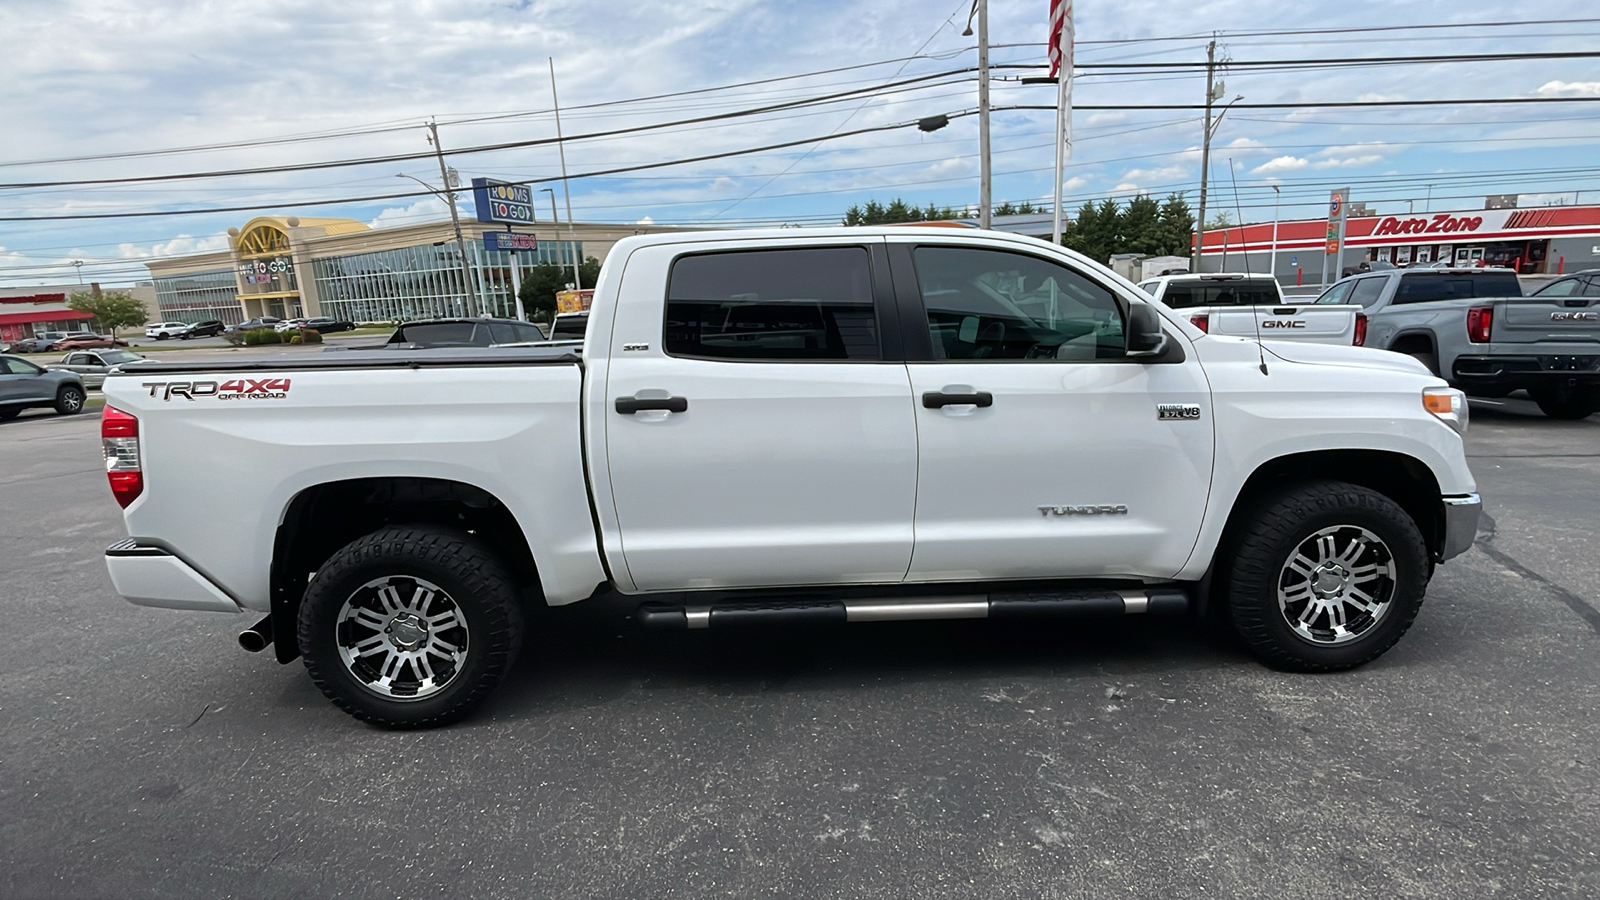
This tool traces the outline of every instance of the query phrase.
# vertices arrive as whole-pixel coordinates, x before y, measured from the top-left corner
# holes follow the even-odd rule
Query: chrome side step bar
[[[835,599],[733,599],[701,604],[647,601],[637,609],[636,616],[642,626],[653,629],[701,629],[743,625],[901,621],[940,619],[979,619],[1016,620],[1153,614],[1164,615],[1188,612],[1191,603],[1189,593],[1179,586],[1160,586],[1131,589],[1109,589],[1006,591],[972,595]]]

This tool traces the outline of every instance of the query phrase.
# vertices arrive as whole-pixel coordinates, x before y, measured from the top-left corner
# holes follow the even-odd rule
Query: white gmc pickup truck
[[[1382,351],[1209,336],[1104,268],[1044,241],[998,233],[898,227],[635,236],[618,243],[603,266],[583,347],[381,351],[227,363],[139,363],[107,378],[103,436],[109,478],[130,535],[105,553],[115,588],[134,604],[267,615],[240,637],[247,650],[274,645],[282,663],[298,657],[333,702],[360,719],[396,727],[434,726],[461,717],[490,693],[518,654],[528,604],[571,604],[602,595],[631,597],[646,627],[719,628],[764,623],[1207,613],[1230,616],[1245,644],[1269,665],[1311,672],[1353,667],[1384,653],[1414,621],[1434,565],[1464,551],[1474,538],[1480,503],[1463,453],[1464,397],[1410,358]]]

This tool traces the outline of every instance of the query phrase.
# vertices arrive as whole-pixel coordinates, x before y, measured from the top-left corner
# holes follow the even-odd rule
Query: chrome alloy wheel
[[[358,683],[386,699],[407,701],[427,698],[446,688],[462,669],[470,647],[466,620],[455,600],[435,584],[410,576],[387,576],[363,584],[343,603],[336,621],[336,641],[341,661]]]
[[[1277,593],[1279,609],[1289,627],[1300,638],[1316,645],[1336,645],[1359,639],[1380,623],[1391,610],[1396,584],[1395,562],[1389,547],[1375,533],[1351,524],[1326,527],[1305,538],[1291,553],[1279,573]]]

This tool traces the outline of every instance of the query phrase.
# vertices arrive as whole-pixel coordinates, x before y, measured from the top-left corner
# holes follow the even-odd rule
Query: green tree
[[[541,264],[523,272],[520,295],[525,313],[531,321],[551,322],[556,312],[556,293],[567,288],[572,280],[571,265]],[[597,280],[601,264],[595,257],[588,257],[579,267],[584,286],[592,288]]]
[[[952,207],[940,207],[931,202],[924,208],[918,208],[899,198],[895,198],[887,206],[875,200],[868,201],[864,206],[852,205],[847,211],[842,221],[845,226],[873,225],[953,219],[959,215]]]
[[[1167,197],[1161,206],[1159,217],[1158,240],[1155,246],[1155,255],[1189,256],[1193,246],[1194,216],[1183,194],[1175,191]]]
[[[1119,252],[1139,253],[1148,256],[1159,255],[1161,243],[1160,226],[1160,205],[1146,194],[1139,194],[1131,200],[1122,215],[1122,248]]]
[[[1023,215],[1032,214],[1038,211],[1030,201],[1024,201],[1016,208],[1016,213]]]
[[[1226,209],[1216,211],[1216,212],[1211,220],[1207,222],[1205,226],[1207,230],[1226,228],[1234,224],[1231,219],[1231,215]]]
[[[118,328],[141,326],[148,321],[148,312],[143,303],[126,291],[114,290],[101,292],[77,291],[69,295],[67,303],[71,309],[91,314],[101,327],[108,329],[114,337]]]

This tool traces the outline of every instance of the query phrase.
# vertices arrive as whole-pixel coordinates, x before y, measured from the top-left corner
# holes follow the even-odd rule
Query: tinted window
[[[1342,282],[1331,288],[1316,299],[1315,304],[1343,304],[1348,302],[1348,296],[1352,287],[1353,282]]]
[[[868,251],[855,246],[716,253],[683,257],[674,262],[669,280],[664,340],[668,354],[733,359],[881,359],[872,293]]]
[[[587,316],[575,317],[557,318],[553,325],[551,336],[553,340],[572,340],[584,338],[586,332]]]
[[[1464,298],[1522,296],[1521,286],[1514,273],[1508,271],[1492,273],[1408,273],[1402,276],[1393,303],[1400,304],[1439,301]]]
[[[1153,296],[1157,294],[1159,287],[1159,282],[1155,282],[1144,282],[1139,285],[1145,292]]]
[[[101,362],[107,365],[118,365],[135,361],[141,358],[136,354],[129,351],[113,350],[100,354]]]
[[[390,342],[411,342],[424,345],[445,346],[471,346],[474,342],[474,324],[469,322],[443,322],[404,326]]]
[[[1584,295],[1591,297],[1600,296],[1600,279],[1590,279],[1584,291]]]
[[[1281,303],[1281,296],[1271,281],[1242,280],[1179,282],[1170,282],[1162,301],[1171,308],[1176,309],[1201,306],[1250,306],[1277,305]]]
[[[1064,266],[1034,257],[1001,251],[948,247],[921,247],[913,253],[936,359],[998,359],[1075,360],[1120,358],[1126,353],[1122,312],[1111,290]]]
[[[20,359],[12,358],[13,359],[0,360],[0,365],[9,365],[9,374],[20,375],[36,375],[45,371],[31,363]]]
[[[516,333],[512,326],[506,323],[491,323],[489,327],[492,343],[503,344],[513,343],[522,340]]]
[[[1382,277],[1358,279],[1354,282],[1348,298],[1345,302],[1359,305],[1365,308],[1373,305],[1381,295],[1387,279]]]
[[[541,341],[545,339],[544,333],[537,326],[531,325],[517,324],[512,326],[517,336],[517,340],[525,342]]]
[[[1582,286],[1581,280],[1574,277],[1553,282],[1534,292],[1534,296],[1554,296],[1558,297],[1580,295]]]

